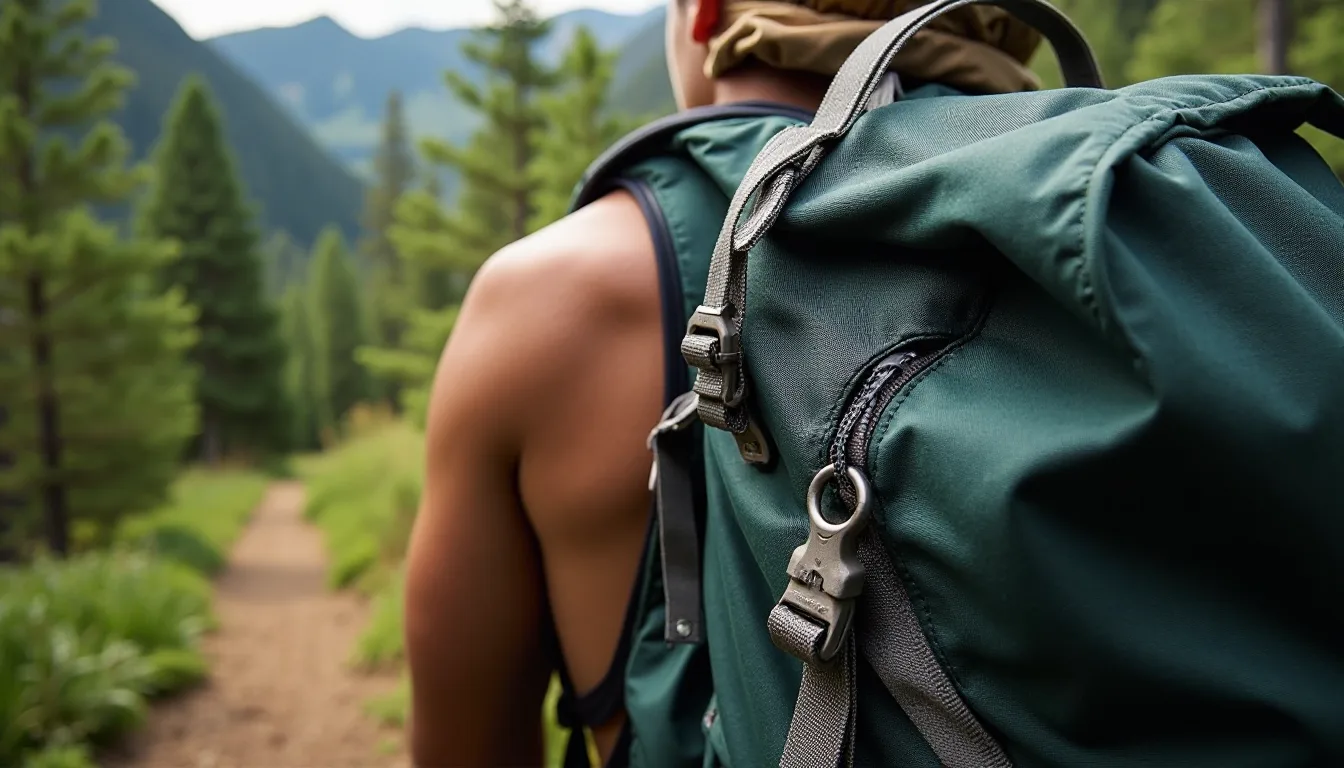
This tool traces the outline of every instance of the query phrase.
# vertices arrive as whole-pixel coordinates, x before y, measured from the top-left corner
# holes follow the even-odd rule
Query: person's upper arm
[[[540,277],[524,257],[506,254],[491,261],[474,282],[451,339],[440,361],[431,397],[426,434],[427,471],[420,510],[408,555],[405,605],[407,650],[413,679],[412,750],[417,766],[500,764],[535,764],[539,758],[541,705],[548,675],[542,646],[543,584],[535,541],[516,493],[516,470],[523,425],[522,407],[536,396],[548,364],[548,338],[565,333],[532,297]]]

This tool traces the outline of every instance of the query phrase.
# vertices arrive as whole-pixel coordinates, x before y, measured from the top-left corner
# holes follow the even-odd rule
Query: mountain
[[[455,102],[443,83],[442,74],[450,69],[472,78],[477,70],[461,53],[461,45],[472,35],[469,29],[428,30],[415,27],[376,38],[359,38],[328,17],[322,17],[295,26],[250,30],[209,39],[208,45],[247,74],[271,94],[330,151],[359,172],[365,172],[378,139],[387,95],[393,89],[401,90],[412,134],[461,140],[469,136],[475,124],[471,113]],[[544,60],[557,62],[579,26],[586,26],[606,48],[619,48],[660,18],[661,8],[639,15],[622,15],[593,10],[576,10],[552,18],[553,30],[542,50]]]
[[[114,37],[118,43],[117,60],[137,73],[138,81],[116,118],[134,146],[137,157],[145,157],[159,137],[162,119],[186,74],[198,73],[208,82],[227,122],[227,135],[249,197],[259,205],[263,228],[287,231],[298,243],[311,244],[325,225],[335,223],[353,237],[357,232],[363,193],[361,182],[327,153],[259,87],[208,46],[192,39],[173,19],[148,0],[103,0],[87,31],[92,35]]]
[[[647,15],[643,26],[622,46],[617,62],[616,75],[612,84],[612,105],[625,113],[636,115],[661,116],[675,111],[674,95],[667,71],[665,48],[665,7],[660,7]]]

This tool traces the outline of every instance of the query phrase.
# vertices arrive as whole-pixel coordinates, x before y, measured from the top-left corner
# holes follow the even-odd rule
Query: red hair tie
[[[695,42],[703,44],[708,43],[720,23],[721,6],[722,0],[701,0],[693,25],[692,35]]]

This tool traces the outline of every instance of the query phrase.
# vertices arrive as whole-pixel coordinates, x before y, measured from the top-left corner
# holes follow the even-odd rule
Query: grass
[[[197,649],[197,637],[210,626],[210,586],[200,574],[182,565],[140,553],[108,552],[86,554],[69,561],[40,561],[27,568],[0,570],[0,765],[53,767],[82,766],[86,745],[99,744],[137,726],[144,717],[149,699],[183,689],[205,676],[205,664]]]
[[[207,676],[206,662],[198,649],[198,637],[213,626],[209,577],[223,567],[227,552],[265,491],[269,479],[260,473],[237,470],[213,471],[191,470],[175,483],[170,504],[120,521],[110,550],[85,552],[66,561],[40,560],[27,567],[0,568],[0,765],[27,768],[92,768],[92,749],[139,725],[151,699],[185,689]]]
[[[403,611],[403,577],[399,572],[392,575],[373,597],[371,621],[357,642],[351,661],[356,668],[368,671],[392,668],[404,660]]]
[[[392,578],[403,557],[417,509],[423,474],[423,438],[410,426],[402,422],[391,421],[364,425],[351,439],[327,453],[295,462],[298,474],[307,483],[308,499],[305,515],[322,529],[330,559],[328,582],[334,588],[357,587],[367,594],[375,593]]]
[[[122,520],[114,538],[119,545],[145,551],[186,565],[205,575],[215,575],[223,568],[230,548],[262,497],[269,482],[267,477],[258,473],[239,470],[208,471],[192,470],[185,473],[174,486],[172,502],[161,508]]]

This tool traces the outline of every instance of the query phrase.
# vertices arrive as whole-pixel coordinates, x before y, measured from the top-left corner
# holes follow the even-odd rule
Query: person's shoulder
[[[541,230],[500,250],[487,261],[474,279],[467,302],[507,309],[508,315],[555,315],[547,325],[554,333],[575,330],[585,322],[645,309],[651,299],[657,299],[656,268],[653,262],[653,242],[639,204],[626,192],[616,192],[604,197]]]
[[[612,373],[628,362],[619,351],[657,343],[661,320],[657,269],[652,238],[637,202],[625,192],[614,193],[499,251],[478,271],[467,294],[440,363],[431,401],[431,432],[437,425],[451,433],[461,425],[448,415],[489,409],[492,432],[502,439],[517,438],[533,420],[587,376]]]

